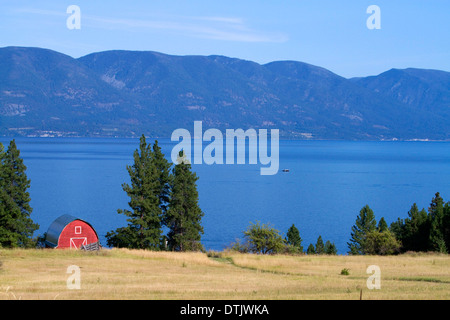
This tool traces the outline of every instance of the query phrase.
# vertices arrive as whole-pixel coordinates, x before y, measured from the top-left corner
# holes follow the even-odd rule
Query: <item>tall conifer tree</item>
[[[203,249],[200,242],[203,232],[203,228],[201,224],[201,219],[204,215],[199,206],[198,201],[198,194],[196,182],[198,179],[197,175],[191,171],[191,165],[186,161],[180,161],[173,169],[171,185],[171,190],[169,202],[169,207],[165,219],[165,225],[169,228],[168,237],[169,249],[176,251],[194,251]],[[181,151],[179,159],[183,159],[183,151]]]
[[[319,236],[316,243],[315,250],[316,254],[323,254],[325,253],[324,248],[324,243],[322,238],[320,234]]]
[[[171,163],[166,159],[159,146],[157,139],[153,146],[152,160],[156,168],[156,178],[158,182],[158,193],[159,205],[161,209],[163,214],[166,212],[168,204],[170,191],[170,173]]]
[[[287,244],[291,245],[296,248],[301,252],[303,251],[303,246],[301,245],[302,241],[298,228],[293,224],[288,230],[287,234],[286,235],[286,240]]]
[[[443,222],[443,226],[445,245],[446,243],[447,252],[450,251],[450,202],[447,202],[444,207]]]
[[[368,233],[376,230],[377,226],[374,214],[372,210],[367,204],[360,211],[360,213],[357,218],[355,224],[352,228],[351,237],[350,241],[348,244],[350,254],[364,254],[364,245],[365,237]]]
[[[0,155],[1,159],[0,172],[0,245],[6,247],[30,247],[34,244],[31,238],[33,234],[40,226],[34,223],[30,217],[32,210],[30,203],[30,196],[27,190],[30,186],[30,181],[27,177],[26,172],[26,167],[14,140],[12,140],[6,152],[0,143]]]
[[[420,212],[416,203],[414,203],[411,208],[408,212],[408,217],[405,221],[403,238],[398,239],[402,241],[403,247],[403,251],[428,251],[428,243],[430,228],[430,223],[429,223],[426,211],[423,208]]]
[[[429,241],[431,250],[446,253],[447,251],[444,236],[444,203],[443,199],[438,192],[437,192],[431,202],[429,209],[429,216],[430,230]]]
[[[110,232],[106,235],[108,244],[113,246],[157,250],[161,249],[163,211],[167,202],[168,190],[168,176],[166,172],[170,166],[167,161],[164,163],[163,156],[156,141],[153,152],[151,145],[146,143],[145,135],[141,135],[139,150],[134,151],[134,164],[126,167],[131,181],[131,185],[125,183],[121,186],[130,198],[129,205],[132,210],[126,210],[119,209],[117,213],[127,215],[128,226],[119,228],[115,231]]]

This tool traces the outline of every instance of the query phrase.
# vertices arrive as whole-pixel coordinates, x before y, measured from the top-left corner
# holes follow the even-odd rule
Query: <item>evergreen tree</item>
[[[450,202],[447,202],[444,207],[443,221],[443,225],[444,239],[447,250],[450,250]]]
[[[415,202],[408,212],[408,217],[404,221],[400,218],[390,226],[390,230],[401,243],[403,252],[410,251],[430,251],[447,252],[450,244],[449,238],[450,222],[450,202],[444,205],[444,201],[438,192],[432,200],[428,209],[428,215],[424,208],[420,212]]]
[[[354,226],[352,226],[351,238],[349,243],[347,243],[349,248],[349,253],[354,255],[359,254],[364,254],[364,243],[366,234],[372,231],[375,231],[377,227],[375,217],[373,212],[367,204],[360,211],[360,213],[357,218]]]
[[[27,177],[26,172],[26,167],[23,161],[20,157],[20,152],[17,148],[15,140],[11,140],[7,152],[0,143],[0,159],[1,157],[0,172],[0,245],[4,247],[30,247],[34,245],[34,241],[31,238],[33,234],[40,226],[34,223],[30,217],[32,210],[30,203],[30,197],[27,190],[30,186],[30,181]]]
[[[132,210],[118,210],[118,214],[123,214],[127,216],[128,226],[116,229],[116,231],[109,232],[106,236],[108,245],[119,247],[123,247],[158,250],[161,248],[163,211],[167,201],[167,190],[168,178],[162,168],[166,168],[167,164],[160,158],[160,150],[155,141],[154,153],[152,150],[151,145],[146,143],[145,135],[141,135],[139,149],[134,152],[134,164],[127,167],[131,182],[131,186],[126,183],[122,184],[123,189],[130,198],[129,205]]]
[[[296,228],[294,224],[288,229],[288,231],[286,237],[286,242],[287,244],[292,246],[297,249],[301,252],[303,251],[303,248],[301,244],[302,240],[300,236],[299,230]]]
[[[322,238],[320,234],[319,236],[316,243],[315,250],[316,254],[323,254],[325,253],[324,248],[324,243]]]
[[[414,203],[411,208],[408,212],[408,217],[404,220],[398,219],[397,225],[391,224],[391,230],[395,236],[402,244],[402,252],[411,251],[427,251],[429,247],[428,245],[429,233],[429,223],[427,215],[425,209],[419,210],[416,203]]]
[[[414,251],[427,251],[428,247],[427,243],[429,238],[430,226],[425,208],[419,211],[417,206],[415,202],[408,213],[408,217],[405,221],[405,239],[402,240],[404,249]]]
[[[388,230],[388,226],[384,218],[385,217],[382,217],[379,222],[377,228],[379,232],[383,232]]]
[[[325,254],[332,255],[336,255],[337,253],[337,249],[334,243],[331,243],[328,239],[325,244],[324,251]]]
[[[315,254],[316,252],[313,244],[312,243],[310,244],[309,245],[307,249],[307,252],[305,252],[309,255],[310,254]]]
[[[405,226],[405,222],[403,219],[399,218],[397,218],[397,221],[392,222],[389,228],[390,231],[394,234],[397,239],[403,243],[406,236]],[[403,251],[403,246],[402,249]]]
[[[195,173],[191,172],[191,165],[188,163],[180,162],[173,168],[171,184],[171,189],[169,201],[169,207],[163,223],[170,229],[167,235],[169,248],[176,251],[190,251],[203,250],[200,241],[203,228],[201,224],[201,219],[204,215],[198,204],[198,194],[196,182],[198,178]],[[183,158],[183,151],[180,151],[180,158]]]
[[[437,211],[444,207],[443,206],[444,201],[439,192],[438,191],[435,195],[435,196],[431,201],[429,209],[428,207],[428,212],[431,214],[437,214]]]
[[[169,199],[170,189],[170,171],[171,165],[162,152],[157,140],[156,140],[153,146],[153,161],[156,168],[156,178],[158,181],[158,189],[159,206],[164,214],[167,209]]]
[[[438,192],[437,192],[431,202],[429,209],[429,219],[430,227],[429,242],[431,250],[446,253],[447,251],[444,238],[444,202],[442,198]]]

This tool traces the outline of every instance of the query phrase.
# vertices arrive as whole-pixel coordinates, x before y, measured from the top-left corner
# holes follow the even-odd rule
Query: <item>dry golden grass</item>
[[[267,256],[221,252],[210,258],[205,253],[178,253],[120,249],[104,250],[94,253],[66,250],[4,250],[0,251],[0,299],[191,299],[225,300],[234,299],[244,300],[253,299],[359,299],[361,291],[364,299],[450,299],[450,256],[433,254],[409,254],[385,257],[377,256]],[[369,265],[378,265],[381,270],[381,290],[368,290],[366,283],[369,274],[365,272]],[[66,284],[69,276],[66,272],[69,265],[78,265],[81,269],[81,290],[69,290]],[[349,275],[340,275],[343,268],[349,269]]]

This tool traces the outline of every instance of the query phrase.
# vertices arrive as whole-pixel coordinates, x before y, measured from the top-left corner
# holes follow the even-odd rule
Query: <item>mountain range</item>
[[[183,128],[193,131],[193,121],[203,120],[203,128],[234,129],[280,129],[280,137],[292,139],[385,140],[450,140],[450,72],[413,68],[388,70],[380,75],[347,79],[321,67],[297,61],[278,61],[265,64],[222,56],[176,56],[150,51],[125,51],[121,50],[93,53],[77,59],[49,49],[26,47],[0,47],[0,135],[8,136],[134,137],[143,134],[153,137],[169,137],[175,128]]]

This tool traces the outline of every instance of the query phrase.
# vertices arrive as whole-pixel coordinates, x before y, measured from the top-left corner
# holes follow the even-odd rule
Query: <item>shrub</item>
[[[393,233],[388,230],[383,232],[375,231],[367,233],[365,238],[364,245],[364,253],[371,255],[390,255],[399,253],[401,248],[401,244],[395,237]]]
[[[250,252],[254,253],[271,254],[278,253],[282,252],[285,246],[285,242],[278,230],[273,228],[267,224],[262,224],[259,222],[255,222],[257,223],[252,223],[244,233],[244,236],[248,243]]]
[[[249,247],[248,243],[241,243],[240,239],[238,239],[234,242],[232,242],[228,248],[229,250],[238,252],[243,253],[248,253],[249,251]]]
[[[300,247],[289,244],[286,244],[283,251],[284,254],[293,255],[299,255],[304,254],[301,248]]]
[[[342,269],[340,274],[343,275],[349,275],[350,273],[348,268],[344,268]]]

